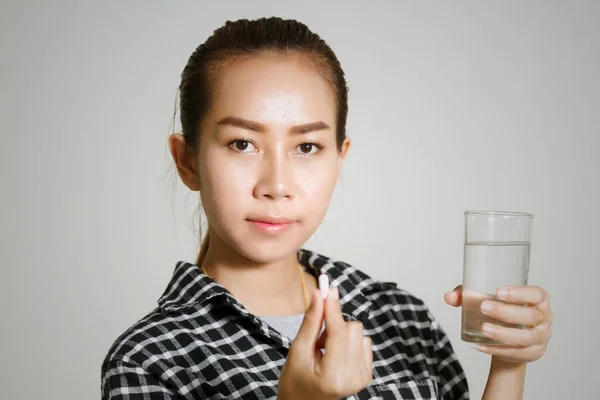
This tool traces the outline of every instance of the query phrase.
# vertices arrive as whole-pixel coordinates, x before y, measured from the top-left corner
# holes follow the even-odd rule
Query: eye
[[[250,141],[241,139],[242,140],[235,140],[229,143],[228,146],[234,150],[240,152],[248,153],[249,152],[254,152],[258,150],[256,148]]]
[[[304,154],[313,154],[317,152],[318,150],[322,148],[322,147],[315,143],[303,143],[298,146],[299,153]]]

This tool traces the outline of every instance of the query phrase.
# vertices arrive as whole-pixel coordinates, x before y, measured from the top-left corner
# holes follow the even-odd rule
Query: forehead
[[[287,55],[274,53],[240,58],[223,66],[215,83],[216,96],[211,112],[214,118],[232,116],[249,119],[268,124],[300,124],[321,120],[333,125],[335,120],[336,112],[335,93],[332,86],[306,55],[292,54]]]

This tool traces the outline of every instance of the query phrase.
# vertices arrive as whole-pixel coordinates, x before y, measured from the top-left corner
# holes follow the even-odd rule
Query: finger
[[[520,304],[538,305],[545,301],[548,297],[547,292],[539,286],[531,285],[525,285],[523,286],[505,286],[498,288],[496,294],[497,298],[507,303]]]
[[[552,325],[554,319],[552,310],[550,308],[548,303],[547,303],[540,306],[539,307],[539,311],[542,315],[541,320],[542,320],[542,324],[540,325]]]
[[[526,307],[519,305],[508,304],[496,301],[487,300],[481,303],[481,312],[485,315],[489,316],[499,321],[512,324],[531,326],[536,326],[540,320],[540,312],[534,307]]]
[[[460,285],[451,291],[446,293],[444,297],[446,303],[452,306],[456,307],[460,307],[462,304],[462,285]]]
[[[357,346],[353,348],[359,349],[362,345],[362,341],[364,337],[364,324],[359,320],[355,320],[349,322],[345,324],[347,330],[349,343]]]
[[[488,337],[510,346],[515,346],[528,347],[541,344],[541,336],[538,330],[534,329],[524,329],[504,327],[499,325],[486,322],[482,324],[481,331]]]
[[[341,313],[341,305],[339,299],[339,289],[335,287],[330,287],[328,295],[325,301],[325,323],[330,335],[335,333],[335,332],[344,328],[345,322],[343,317]]]
[[[311,303],[309,308],[306,313],[297,335],[294,341],[295,344],[304,347],[314,349],[317,339],[322,327],[323,321],[324,301],[320,295],[319,290],[315,290],[311,296]]]
[[[337,353],[340,354],[346,353],[351,359],[356,361],[359,367],[364,364],[359,361],[364,359],[364,326],[361,320],[356,320],[354,321],[350,321],[344,325],[346,325],[346,342],[345,346],[339,346],[335,351],[343,348],[343,353]]]
[[[364,337],[363,338],[363,343],[365,362],[366,369],[372,373],[373,352],[372,345],[372,340],[370,337],[366,336]]]
[[[529,362],[537,360],[545,354],[545,348],[540,346],[534,346],[525,348],[513,346],[483,345],[472,345],[473,348],[483,353],[490,355],[499,357],[505,360],[512,360],[512,362]]]

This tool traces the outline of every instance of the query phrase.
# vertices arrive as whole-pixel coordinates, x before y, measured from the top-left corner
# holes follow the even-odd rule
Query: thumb
[[[314,351],[315,345],[322,328],[324,313],[324,301],[318,289],[312,293],[310,306],[306,313],[294,342],[297,346],[301,346],[310,349],[311,355]]]
[[[446,293],[444,297],[446,303],[452,306],[456,307],[460,307],[462,304],[462,285],[459,285],[451,291]]]

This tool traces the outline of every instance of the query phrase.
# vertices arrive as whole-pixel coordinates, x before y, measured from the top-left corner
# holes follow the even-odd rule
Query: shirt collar
[[[299,262],[304,270],[317,277],[322,273],[328,275],[331,285],[339,288],[342,313],[348,320],[363,319],[368,319],[372,310],[372,304],[366,296],[377,283],[363,272],[343,262],[334,261],[327,257],[305,249],[300,249],[297,254]],[[165,312],[172,312],[188,307],[202,305],[219,296],[244,314],[250,314],[233,296],[227,289],[203,273],[198,265],[183,261],[179,261],[176,265],[172,278],[165,291],[158,301],[159,308]]]

